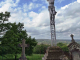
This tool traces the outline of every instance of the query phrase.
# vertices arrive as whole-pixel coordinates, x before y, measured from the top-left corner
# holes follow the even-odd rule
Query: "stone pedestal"
[[[25,57],[25,53],[24,56],[22,53],[21,56],[19,59],[20,60],[27,60],[26,55]]]
[[[19,60],[27,60],[27,58],[26,57],[22,58],[24,57],[20,57]]]
[[[57,46],[52,46],[54,47],[48,47],[44,56],[42,59],[43,60],[62,60],[61,57],[63,54],[63,52],[61,48]]]

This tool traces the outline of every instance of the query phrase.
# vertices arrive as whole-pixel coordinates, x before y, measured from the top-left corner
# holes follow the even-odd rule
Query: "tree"
[[[51,45],[46,45],[42,43],[43,44],[37,45],[36,45],[34,49],[34,53],[39,54],[43,54],[47,51],[45,50]]]
[[[0,43],[2,41],[2,37],[5,33],[10,27],[10,23],[4,23],[9,20],[8,19],[10,16],[10,12],[8,12],[6,11],[5,13],[1,12],[0,15]],[[0,55],[4,56],[2,55],[7,53],[6,52],[4,49],[5,47],[4,46],[0,44],[0,52],[1,54]],[[3,52],[4,52],[4,53],[3,54]]]
[[[67,45],[61,42],[60,42],[58,43],[57,44],[58,47],[59,45],[60,49],[61,47],[64,52],[68,52],[69,51]]]
[[[26,45],[27,43],[31,45],[30,46],[28,49],[26,49],[28,55],[31,55],[33,51],[34,46],[36,46],[37,42],[36,43],[35,38],[31,39],[33,38],[27,36],[29,35],[26,33],[26,30],[22,30],[24,25],[21,23],[15,24],[17,23],[11,23],[11,26],[10,31],[9,29],[3,37],[2,40],[2,45],[6,47],[5,48],[4,50],[6,51],[6,54],[13,54],[15,56],[15,60],[16,60],[18,52],[19,53],[21,53],[21,49],[22,48],[18,47],[18,44],[22,42],[22,39],[25,39],[26,41]],[[30,52],[29,53],[29,51],[30,51]]]
[[[17,54],[18,53],[22,52],[20,50],[22,49],[18,47],[18,45],[21,41],[20,37],[21,39],[20,35],[22,35],[22,33],[19,33],[22,31],[18,30],[21,24],[19,22],[18,25],[16,23],[12,23],[11,26],[10,31],[9,29],[3,37],[2,40],[2,46],[5,46],[4,50],[6,51],[3,51],[7,54],[13,54],[15,57],[16,60]],[[4,55],[5,55],[5,54],[4,53]]]
[[[29,44],[30,45],[28,49],[27,47],[25,54],[26,52],[26,55],[32,55],[34,47],[37,45],[37,40],[36,42],[35,38],[31,38],[31,36],[29,36],[26,40],[26,44]]]
[[[10,23],[6,23],[4,22],[8,21],[8,19],[10,16],[10,12],[5,12],[5,13],[4,15],[2,11],[0,14],[0,35],[4,35],[4,31],[8,30],[10,27]]]

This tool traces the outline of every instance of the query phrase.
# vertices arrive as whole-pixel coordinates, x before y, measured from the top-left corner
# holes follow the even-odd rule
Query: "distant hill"
[[[51,40],[49,39],[37,39],[35,40],[39,43],[38,44],[44,43],[42,44],[51,44]],[[68,44],[72,42],[71,41],[70,39],[57,39],[56,42],[59,43],[60,42]],[[76,42],[80,44],[80,39],[75,39]],[[1,45],[1,40],[0,43]]]
[[[37,39],[35,40],[39,43],[38,44],[44,43],[42,44],[51,44],[51,40],[49,39]],[[59,43],[60,42],[68,44],[72,42],[71,41],[70,39],[57,39],[56,42]],[[80,39],[75,39],[76,42],[80,44]]]

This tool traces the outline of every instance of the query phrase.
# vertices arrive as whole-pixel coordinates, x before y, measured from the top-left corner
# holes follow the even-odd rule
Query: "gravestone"
[[[22,42],[22,44],[17,45],[20,47],[22,47],[22,53],[20,58],[18,59],[21,60],[27,60],[26,56],[25,55],[25,47],[29,47],[29,44],[25,44],[25,39],[23,39]]]
[[[76,49],[73,51],[72,52],[72,56],[73,60],[80,60],[80,51]]]
[[[74,60],[80,60],[80,44],[79,44],[76,42],[75,41],[73,38],[74,35],[70,34],[72,35],[70,35],[72,39],[70,44],[68,45],[70,56],[71,54],[71,59]]]

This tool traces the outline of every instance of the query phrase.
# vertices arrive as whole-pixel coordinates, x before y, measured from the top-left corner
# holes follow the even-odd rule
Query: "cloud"
[[[39,27],[39,26],[48,25],[49,23],[48,24],[49,20],[48,21],[49,18],[48,11],[46,10],[42,11],[37,15],[39,16],[35,16],[37,17],[32,20],[34,26]],[[46,23],[46,21],[47,21],[47,22]],[[35,24],[36,23],[38,24]]]
[[[29,15],[29,17],[35,18],[39,15],[38,14],[32,11],[28,13]]]
[[[41,6],[43,5],[38,3],[33,3],[31,2],[28,7],[29,9],[29,10],[40,7]]]
[[[29,5],[29,9],[32,9],[33,7],[33,3],[30,3]]]
[[[47,7],[43,6],[42,5],[42,9],[45,9]]]
[[[77,0],[78,3],[80,3],[80,0]]]
[[[10,7],[16,7],[17,5],[18,2],[20,2],[18,1],[20,0],[16,1],[17,3],[16,2],[15,4],[13,0],[5,0],[3,3],[3,0],[0,4],[1,8],[0,7],[0,12],[10,11],[12,8]]]
[[[26,2],[24,5],[23,3],[23,11],[26,12],[28,11],[28,6]]]
[[[59,39],[60,38],[65,38],[69,39],[71,37],[69,35],[73,33],[73,34],[77,36],[74,37],[78,38],[76,37],[80,38],[78,37],[80,34],[79,30],[80,32],[80,26],[79,28],[80,24],[80,20],[79,13],[80,15],[79,7],[80,9],[80,4],[76,2],[72,3],[71,3],[63,7],[60,7],[62,8],[58,10],[56,16],[55,20],[56,22],[56,32],[57,36],[60,36]],[[38,32],[37,33],[39,32],[39,36],[41,36],[42,39],[43,38],[47,38],[47,37],[45,37],[45,34],[47,36],[46,33],[49,35],[48,37],[49,39],[50,38],[50,27],[49,27],[50,25],[49,13],[47,9],[43,10],[37,15],[39,16],[37,16],[33,19],[32,20],[32,24],[33,22],[32,26],[37,27],[35,28],[39,30],[37,30]],[[37,36],[38,35],[34,33],[37,31],[35,30],[34,29],[35,32],[31,34],[36,36],[39,38],[41,38],[39,37]],[[47,27],[48,27],[48,28],[44,28]],[[63,35],[61,36],[59,35]],[[44,34],[44,37],[43,36]]]
[[[22,5],[20,8],[18,5],[18,3],[21,1],[17,0],[16,0],[15,4],[13,0],[8,1],[8,0],[5,1],[0,3],[0,12],[3,11],[3,12],[8,11],[12,12],[11,13],[11,17],[9,18],[9,22],[17,22],[17,23],[19,22],[24,23],[24,29],[26,29],[29,36],[30,34],[31,36],[36,38],[36,39],[40,38],[38,39],[47,39],[51,38],[50,29],[50,17],[49,13],[48,8],[47,8],[41,4],[32,3],[32,2],[28,5],[27,3]],[[60,39],[65,38],[70,38],[69,34],[70,35],[72,33],[74,34],[76,38],[79,38],[80,34],[80,12],[79,7],[80,9],[80,2],[79,4],[76,0],[76,2],[71,3],[65,6],[60,8],[60,9],[57,10],[57,13],[55,17],[56,31],[57,38],[62,38]],[[29,11],[38,7],[42,8],[41,9],[41,11],[37,13],[38,12],[31,11]],[[26,8],[30,7],[29,8],[29,9]]]
[[[64,1],[66,0],[58,0],[59,4],[60,3]]]
[[[72,33],[76,35],[77,36],[75,37],[80,36],[76,34],[80,34],[80,33],[77,33],[77,31],[80,31],[80,30],[78,30],[80,27],[79,28],[80,18],[79,16],[80,12],[79,10],[80,6],[79,7],[80,4],[76,2],[72,3],[70,3],[70,4],[63,7],[61,7],[61,8],[58,12],[56,18],[57,22],[56,20],[56,27],[57,31],[63,31],[61,33],[65,31],[67,32],[65,32],[67,35],[67,37],[69,33],[70,35]]]
[[[79,35],[80,27],[79,29],[80,23],[80,17],[79,16],[80,12],[78,8],[80,8],[80,4],[76,2],[72,3],[71,3],[63,7],[60,7],[62,8],[58,10],[56,15],[55,18],[56,24],[55,22],[56,26],[56,32],[57,38],[70,38],[70,36],[69,35],[73,33],[73,34],[77,36],[74,36],[77,38],[80,34]],[[34,11],[28,12],[28,16],[26,16],[23,20],[23,21],[25,25],[25,27],[27,31],[29,34],[30,35],[33,37],[37,38],[35,39],[40,38],[41,40],[41,38],[45,39],[50,38],[50,21],[48,8],[44,8],[46,9],[40,11],[40,13],[32,12]],[[20,15],[19,12],[18,14]],[[61,37],[58,37],[59,36]]]
[[[20,1],[21,0],[16,0],[16,3],[19,3]]]

